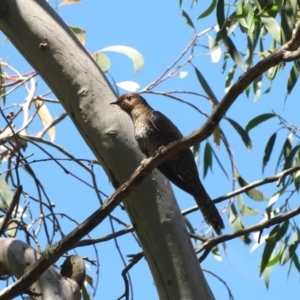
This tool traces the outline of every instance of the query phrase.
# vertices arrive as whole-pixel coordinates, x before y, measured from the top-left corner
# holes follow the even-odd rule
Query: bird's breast
[[[134,125],[134,135],[137,142],[141,151],[148,157],[150,156],[159,149],[159,147],[163,146],[164,144],[162,140],[160,135],[152,124],[151,122],[147,122],[146,118],[139,118],[135,120]]]

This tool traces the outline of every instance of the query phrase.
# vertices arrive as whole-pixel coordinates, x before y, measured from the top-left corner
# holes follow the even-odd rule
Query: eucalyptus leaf
[[[101,52],[114,52],[119,53],[125,55],[131,59],[133,63],[134,67],[134,72],[137,73],[141,70],[144,65],[144,59],[141,53],[139,52],[135,49],[131,47],[119,45],[115,45],[113,46],[109,46],[98,51]]]

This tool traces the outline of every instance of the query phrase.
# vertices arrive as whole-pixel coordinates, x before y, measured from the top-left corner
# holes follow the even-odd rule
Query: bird
[[[109,104],[117,105],[130,116],[133,122],[134,130],[134,136],[139,148],[144,155],[149,158],[163,146],[182,138],[183,136],[179,130],[170,119],[158,111],[154,110],[140,94],[134,93],[129,93],[120,96],[117,101]],[[192,151],[188,148],[179,152],[162,163],[157,168],[168,180],[186,192],[193,196],[204,217],[205,221],[212,226],[216,233],[220,235],[224,225],[223,221],[217,209],[201,182]]]

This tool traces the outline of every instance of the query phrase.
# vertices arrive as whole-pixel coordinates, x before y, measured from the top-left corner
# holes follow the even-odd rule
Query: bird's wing
[[[166,146],[169,142],[170,143],[183,137],[183,136],[177,127],[163,114],[157,111],[153,111],[151,112],[151,116],[150,118],[151,122],[156,129],[164,138],[166,142]]]
[[[152,111],[150,119],[153,125],[160,134],[164,137],[165,143],[164,145],[166,145],[183,137],[183,136],[179,130],[166,116],[161,113],[157,111]],[[193,190],[191,186],[185,182],[183,178],[179,177],[177,174],[175,175],[166,164],[161,164],[158,168],[166,177],[176,185],[187,192],[193,195],[197,195],[197,191]],[[186,165],[191,171],[194,176],[195,180],[201,183],[199,179],[198,171],[191,149],[186,149],[176,154]]]
[[[161,113],[157,111],[153,111],[150,119],[153,125],[160,133],[164,138],[164,140],[167,142],[163,145],[166,145],[177,140],[182,138],[183,136],[179,130],[166,116]],[[178,156],[185,160],[189,167],[193,169],[192,171],[197,173],[198,175],[198,170],[195,162],[194,157],[190,149],[186,149],[178,153]]]

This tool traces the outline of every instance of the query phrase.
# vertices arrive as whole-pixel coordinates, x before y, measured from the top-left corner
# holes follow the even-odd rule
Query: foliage
[[[265,58],[279,47],[289,41],[293,34],[299,17],[299,6],[297,1],[248,1],[240,0],[230,3],[220,0],[211,2],[207,9],[203,11],[203,5],[195,5],[196,0],[192,2],[193,9],[192,14],[200,10],[197,20],[211,16],[215,14],[217,23],[213,28],[216,33],[209,35],[209,44],[208,48],[213,62],[217,61],[216,57],[221,59],[219,52],[222,47],[223,71],[228,73],[225,83],[225,90],[228,91],[232,85],[234,76],[238,68],[244,72],[250,68],[261,59]],[[252,149],[251,134],[253,129],[257,130],[261,127],[266,125],[268,121],[275,118],[278,125],[270,137],[264,137],[265,145],[264,155],[262,159],[262,173],[272,157],[276,155],[277,149],[281,149],[274,171],[283,173],[291,170],[290,174],[279,179],[277,186],[280,186],[280,190],[275,190],[273,195],[269,200],[265,209],[264,220],[269,219],[277,215],[281,215],[291,210],[290,199],[293,194],[299,192],[299,163],[300,153],[299,148],[298,127],[286,120],[279,114],[272,112],[271,107],[269,112],[258,115],[248,122],[245,128],[232,119],[225,118],[233,127],[248,149]],[[286,220],[280,225],[274,226],[261,242],[265,244],[261,262],[260,273],[264,278],[267,286],[269,285],[270,271],[276,264],[282,266],[289,262],[289,272],[293,266],[299,271],[299,262],[296,250],[299,244],[299,226],[294,220]],[[277,65],[251,83],[255,101],[272,90],[272,85],[283,69],[284,65]],[[246,207],[241,194],[237,198],[239,210],[238,212],[232,202],[229,212],[229,220],[234,231],[238,231],[244,228],[241,216],[246,217],[259,213],[254,208]],[[291,94],[297,82],[299,75],[299,57],[289,66],[290,71],[285,84],[287,97]],[[209,98],[214,104],[218,102],[209,83],[205,79],[205,73],[201,72],[195,67],[200,85]],[[212,155],[208,151],[212,152],[212,147],[205,147],[205,158],[203,163],[204,175],[213,167]],[[264,201],[268,199],[258,190],[253,189],[245,193],[251,199],[257,201]],[[238,181],[241,188],[250,184],[237,172],[237,168],[232,160],[233,170],[233,178]],[[183,12],[188,24],[196,31],[195,22],[187,13]],[[234,44],[237,37],[242,35],[246,38],[246,42],[243,46]],[[279,131],[284,132],[286,139],[278,142]],[[224,136],[221,140],[228,140],[221,126],[220,130]],[[249,98],[251,86],[244,91]],[[246,243],[250,243],[249,236],[242,238]],[[267,89],[262,93],[262,87],[267,84]],[[234,66],[228,67],[230,61],[230,57]],[[217,164],[224,170],[218,159]],[[181,7],[185,1],[179,1]],[[267,49],[266,44],[270,41],[270,45]],[[284,204],[279,204],[281,199]],[[219,143],[215,145],[220,148]]]

